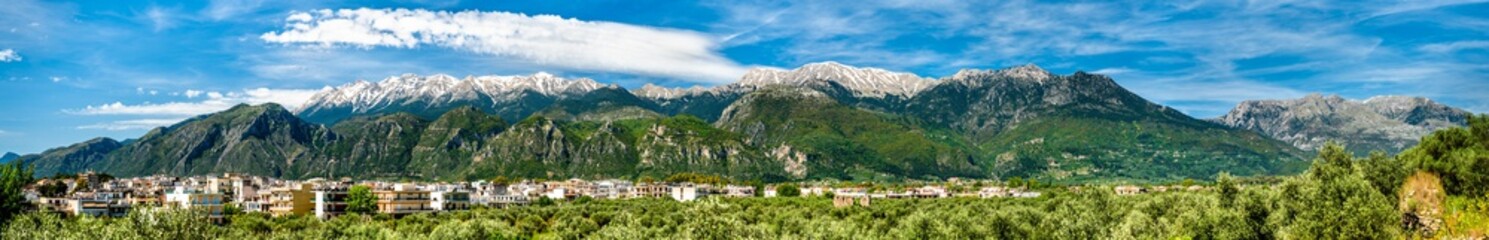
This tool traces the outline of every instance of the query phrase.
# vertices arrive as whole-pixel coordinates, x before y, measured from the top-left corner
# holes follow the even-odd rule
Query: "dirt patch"
[[[1443,228],[1443,203],[1446,197],[1440,178],[1435,174],[1423,171],[1419,171],[1407,178],[1400,189],[1399,195],[1398,208],[1402,213],[1403,226],[1417,235],[1431,237]]]

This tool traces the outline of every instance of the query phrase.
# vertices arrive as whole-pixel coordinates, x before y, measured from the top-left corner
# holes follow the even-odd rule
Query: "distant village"
[[[590,181],[585,180],[493,182],[485,181],[442,183],[425,183],[313,179],[305,180],[284,180],[267,177],[233,174],[187,177],[155,176],[111,179],[105,175],[88,172],[69,178],[51,178],[39,180],[26,189],[26,197],[40,210],[73,216],[122,217],[132,209],[161,207],[204,210],[210,219],[221,221],[227,208],[245,212],[263,212],[274,216],[309,215],[324,219],[346,214],[348,190],[355,185],[368,186],[376,197],[376,213],[398,216],[413,214],[469,210],[475,206],[498,208],[529,204],[539,200],[612,199],[646,198],[691,201],[709,197],[739,198],[752,197],[778,197],[780,185],[719,185],[685,182],[637,182],[615,179]],[[858,187],[832,187],[822,184],[790,185],[802,196],[832,197],[835,207],[869,206],[874,199],[966,197],[971,198],[1038,198],[1042,193],[1021,187],[993,186],[957,179],[951,179],[943,184],[927,184],[917,187],[893,190]],[[1184,190],[1193,191],[1204,190],[1199,186],[1176,186],[1142,187],[1126,185],[1112,187],[1117,195],[1128,195],[1159,191]]]

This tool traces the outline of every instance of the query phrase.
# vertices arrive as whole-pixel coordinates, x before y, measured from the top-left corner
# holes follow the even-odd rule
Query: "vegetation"
[[[33,174],[31,168],[18,161],[2,164],[0,164],[0,226],[11,220],[13,216],[19,213],[27,207],[27,202],[23,190],[25,186],[31,183]]]
[[[1408,167],[1436,173],[1443,177],[1443,185],[1449,193],[1454,195],[1483,196],[1489,193],[1489,115],[1469,116],[1467,128],[1455,128],[1439,130],[1424,138],[1417,146],[1402,153],[1399,157]]]
[[[349,187],[347,197],[346,199],[347,205],[346,212],[353,213],[368,214],[376,211],[376,197],[368,186],[360,185]]]
[[[174,210],[137,210],[122,218],[62,218],[52,214],[29,213],[19,216],[0,233],[5,239],[220,239],[224,238],[287,239],[573,239],[577,238],[636,239],[804,238],[809,239],[1074,239],[1104,238],[1127,239],[1183,239],[1204,238],[1227,239],[1312,239],[1321,238],[1388,239],[1404,235],[1395,206],[1366,178],[1364,169],[1338,146],[1329,146],[1305,174],[1288,178],[1278,186],[1244,184],[1224,174],[1206,191],[1175,191],[1118,197],[1107,187],[1092,186],[1074,191],[1050,187],[1040,198],[1009,198],[987,199],[968,198],[877,200],[869,207],[833,208],[828,198],[712,198],[691,203],[651,199],[568,201],[550,201],[505,209],[487,209],[392,218],[382,215],[351,214],[323,221],[307,216],[273,218],[261,213],[235,214],[224,225],[212,225],[199,213]],[[1439,234],[1482,234],[1489,197],[1454,196],[1448,200],[1448,229]],[[794,184],[776,186],[782,195],[791,195]],[[364,188],[353,188],[353,196],[363,195]]]
[[[140,208],[121,218],[64,217],[42,212],[19,213],[23,207],[19,189],[32,180],[30,169],[14,162],[0,168],[0,213],[7,222],[0,230],[2,239],[208,239],[231,238],[272,239],[565,239],[588,238],[613,239],[778,239],[1081,239],[1100,238],[1123,239],[1387,239],[1409,237],[1483,238],[1489,231],[1489,149],[1489,116],[1470,117],[1470,127],[1439,131],[1423,139],[1422,144],[1393,157],[1378,152],[1358,159],[1339,145],[1326,145],[1303,173],[1275,181],[1238,178],[1222,172],[1213,183],[1184,178],[1185,185],[1208,185],[1204,190],[1162,192],[1124,196],[1115,195],[1110,186],[1046,187],[1038,198],[1009,198],[877,199],[868,207],[833,208],[830,198],[812,197],[744,198],[709,198],[688,203],[653,199],[556,201],[544,197],[527,206],[393,217],[373,213],[375,197],[366,186],[352,187],[348,198],[350,214],[325,221],[306,216],[273,218],[261,213],[233,213],[224,225],[211,225],[200,212]],[[669,180],[728,181],[721,176],[687,172],[668,176]],[[775,186],[779,196],[799,196],[800,188],[791,182]],[[1036,187],[1044,185],[1032,178],[1009,178],[1008,185]],[[1444,195],[1423,195],[1416,193],[1436,191]],[[674,119],[684,123],[696,120]]]
[[[802,195],[800,189],[796,184],[783,184],[778,186],[776,190],[778,195],[784,197],[794,197]]]

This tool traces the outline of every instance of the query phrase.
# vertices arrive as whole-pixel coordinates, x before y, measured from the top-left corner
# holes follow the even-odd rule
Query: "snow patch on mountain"
[[[463,100],[474,100],[484,96],[489,97],[495,102],[517,98],[527,92],[553,96],[585,93],[602,88],[619,86],[602,84],[590,79],[584,78],[570,80],[554,76],[545,72],[540,72],[532,75],[522,76],[470,76],[460,79],[447,75],[439,74],[428,76],[421,76],[410,74],[390,77],[375,83],[362,80],[332,88],[327,88],[316,94],[307,102],[302,112],[311,112],[321,109],[337,107],[350,107],[355,111],[362,111],[383,106],[389,106],[422,101],[431,104]]]

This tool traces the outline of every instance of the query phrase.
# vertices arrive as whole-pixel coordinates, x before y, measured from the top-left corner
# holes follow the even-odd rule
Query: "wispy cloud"
[[[319,90],[279,89],[258,88],[226,93],[212,91],[188,90],[177,94],[192,99],[202,96],[203,100],[192,102],[146,103],[136,104],[126,104],[119,102],[85,107],[81,109],[63,110],[69,114],[91,116],[102,116],[109,115],[142,117],[135,119],[126,119],[79,126],[75,129],[119,131],[149,129],[174,124],[189,117],[221,111],[243,103],[250,104],[277,103],[292,111],[296,110]]]
[[[1481,0],[1380,1],[1340,4],[1318,1],[1224,1],[1160,2],[920,1],[870,0],[846,4],[812,1],[766,0],[716,4],[725,20],[713,26],[715,34],[729,36],[729,45],[779,44],[786,60],[808,61],[835,60],[853,64],[948,73],[947,67],[1002,67],[1032,62],[1047,66],[1067,64],[1077,68],[1096,69],[1096,73],[1113,75],[1128,88],[1160,103],[1182,105],[1190,112],[1207,113],[1222,112],[1238,101],[1249,99],[1295,97],[1306,93],[1350,91],[1354,94],[1458,95],[1439,86],[1477,85],[1471,81],[1486,76],[1478,70],[1463,70],[1460,65],[1476,61],[1451,56],[1458,51],[1489,48],[1489,43],[1478,40],[1400,46],[1401,40],[1388,41],[1378,32],[1361,30],[1388,27],[1418,27],[1436,24],[1446,28],[1483,32],[1488,22],[1481,16],[1469,16],[1443,9],[1485,2]],[[1373,86],[1370,91],[1353,91]]]
[[[255,104],[268,103],[277,103],[293,111],[301,106],[319,90],[291,89],[278,89],[258,88],[235,92],[225,93],[215,92],[197,93],[207,95],[204,100],[192,102],[144,103],[131,105],[118,102],[93,106],[87,106],[81,109],[69,110],[63,110],[67,113],[79,115],[127,115],[150,116],[191,116],[205,114],[224,110],[241,103]]]
[[[174,9],[172,9],[156,6],[151,6],[142,13],[140,15],[143,21],[151,25],[154,31],[157,32],[175,27],[179,18],[184,17]]]
[[[240,15],[257,11],[265,5],[265,0],[213,0],[208,3],[207,7],[203,9],[201,14],[212,20],[222,20],[232,18]]]
[[[170,118],[168,119],[139,119],[115,121],[110,122],[78,126],[77,129],[90,129],[116,131],[151,129],[156,127],[167,126],[185,120],[185,118]]]
[[[1437,43],[1424,45],[1418,48],[1420,51],[1435,53],[1451,53],[1464,50],[1473,49],[1489,49],[1489,41],[1479,40],[1472,40],[1468,41],[1460,41],[1445,43]]]
[[[15,62],[20,61],[23,59],[17,52],[12,49],[5,49],[0,51],[0,62]]]
[[[691,31],[640,26],[609,22],[585,21],[550,15],[529,15],[501,12],[463,11],[455,12],[397,9],[363,9],[301,11],[287,17],[284,31],[265,33],[259,37],[266,42],[326,47],[333,46],[411,48],[435,46],[529,61],[535,64],[587,71],[611,72],[716,82],[734,81],[748,69],[718,54],[719,43],[715,37]]]

